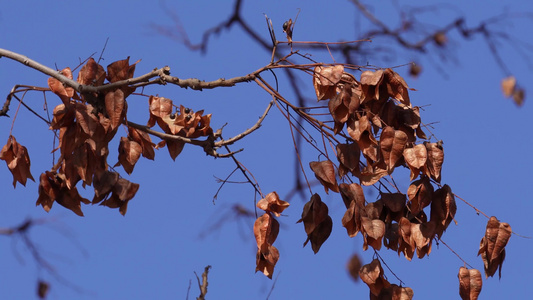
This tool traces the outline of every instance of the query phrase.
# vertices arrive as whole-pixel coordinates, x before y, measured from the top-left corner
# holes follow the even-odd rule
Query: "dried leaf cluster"
[[[123,125],[127,127],[127,136],[120,138],[118,150],[118,160],[114,167],[121,166],[130,175],[141,156],[151,160],[155,158],[155,148],[168,147],[171,156],[174,160],[183,148],[183,144],[172,140],[160,142],[156,147],[147,132],[127,125],[127,97],[135,91],[135,87],[126,84],[113,88],[104,89],[98,93],[86,92],[79,94],[71,87],[66,86],[56,78],[50,77],[48,83],[49,89],[63,101],[54,108],[50,129],[57,132],[59,145],[54,151],[60,150],[60,157],[52,169],[41,174],[39,181],[39,196],[36,204],[49,211],[56,202],[82,217],[81,204],[98,204],[112,208],[118,208],[122,216],[126,213],[128,203],[139,189],[139,185],[121,177],[108,163],[109,150],[108,146],[115,136],[119,127]],[[150,118],[147,126],[152,127],[157,123],[167,134],[191,138],[208,135],[213,132],[209,125],[211,115],[202,116],[202,111],[195,113],[181,106],[179,112],[172,112],[173,105],[171,100],[161,97],[150,96],[149,101]],[[87,86],[99,87],[127,80],[133,77],[137,62],[130,65],[129,58],[114,62],[107,66],[107,71],[91,57],[78,73],[77,82]],[[27,178],[33,179],[30,170],[30,160],[26,148],[17,143],[14,137],[10,136],[0,155],[12,173],[15,186],[17,181],[25,185]],[[94,197],[91,201],[80,196],[76,186],[81,181],[83,187],[92,185],[94,189]],[[64,68],[60,73],[70,79],[74,79],[70,68]]]
[[[409,88],[401,76],[390,69],[362,72],[360,80],[345,71],[342,65],[319,66],[314,69],[313,82],[318,101],[327,100],[329,111],[334,122],[333,134],[344,136],[348,142],[336,144],[337,165],[330,159],[310,163],[310,168],[326,191],[339,192],[347,209],[342,219],[342,224],[350,238],[361,232],[363,239],[363,251],[370,246],[377,251],[383,246],[405,256],[409,261],[415,256],[421,258],[431,253],[433,241],[440,239],[454,218],[457,208],[454,195],[448,184],[440,185],[444,154],[442,141],[430,142],[423,131],[418,107],[412,107],[409,96]],[[481,243],[479,253],[484,261],[486,276],[492,276],[501,265],[505,256],[504,248],[510,236],[510,226],[505,223],[499,223],[493,216],[487,226],[487,232]],[[379,260],[375,259],[372,263],[362,267],[359,273],[364,282],[369,285],[372,299],[412,299],[412,290],[389,284],[384,278]],[[365,199],[363,187],[376,184],[400,166],[410,169],[410,184],[405,194],[401,192],[381,191],[378,200],[371,202]],[[476,299],[481,289],[481,280],[476,269],[465,271],[461,268],[459,277],[462,299]],[[303,215],[310,216],[310,208],[314,198],[321,199],[316,195],[305,205]],[[351,259],[349,269],[352,275],[355,264]],[[352,176],[358,179],[359,183],[353,183]],[[306,234],[311,234],[306,224]],[[322,238],[319,247],[326,241]],[[308,224],[314,224],[309,217]]]

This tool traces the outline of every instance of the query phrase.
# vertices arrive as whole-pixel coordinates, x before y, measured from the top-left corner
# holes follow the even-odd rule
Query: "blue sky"
[[[31,237],[41,253],[69,284],[64,284],[36,266],[20,239],[0,237],[0,299],[34,299],[36,280],[41,279],[51,282],[50,299],[185,299],[191,281],[190,300],[198,295],[194,272],[201,273],[206,265],[210,265],[208,299],[265,299],[274,282],[259,274],[254,274],[256,246],[252,231],[253,219],[235,220],[229,209],[237,203],[253,210],[253,190],[249,185],[229,184],[222,189],[214,206],[212,200],[219,186],[214,177],[225,178],[235,168],[231,160],[207,158],[200,148],[187,147],[174,163],[165,150],[156,151],[156,162],[141,159],[128,179],[142,184],[125,217],[106,207],[83,207],[85,217],[81,218],[56,204],[49,214],[34,205],[37,195],[37,184],[30,182],[13,190],[11,175],[5,166],[0,167],[1,204],[0,227],[15,226],[28,217],[48,220],[45,224],[31,230]],[[416,91],[410,94],[413,105],[426,106],[421,119],[427,123],[436,122],[433,132],[444,141],[445,157],[442,179],[456,193],[484,212],[510,224],[515,232],[533,237],[528,215],[533,206],[528,189],[532,176],[530,118],[533,112],[528,99],[521,109],[502,96],[499,84],[504,75],[480,37],[465,41],[454,33],[450,37],[448,49],[430,57],[399,50],[386,61],[381,57],[361,57],[357,63],[389,67],[417,61],[425,68],[420,79],[407,77],[407,68],[396,69]],[[77,4],[71,1],[8,1],[0,12],[0,47],[20,53],[51,67],[73,67],[93,53],[99,53],[109,37],[102,65],[131,56],[131,61],[142,60],[137,66],[136,76],[169,64],[173,76],[209,80],[245,75],[267,64],[271,55],[250,41],[240,29],[235,28],[212,38],[206,55],[194,52],[153,30],[151,24],[173,26],[167,10],[177,13],[192,42],[199,41],[203,31],[225,19],[231,9],[230,1],[168,1],[165,9],[156,1],[94,1]],[[362,237],[349,238],[340,222],[345,208],[338,194],[325,195],[320,186],[313,188],[329,207],[334,222],[332,235],[315,256],[309,246],[302,248],[306,235],[301,224],[297,224],[305,199],[294,198],[280,221],[282,225],[276,245],[281,254],[274,276],[277,280],[270,299],[297,299],[366,298],[368,293],[367,285],[352,282],[344,268],[352,253],[358,253],[366,264],[372,260],[373,251],[362,252]],[[268,3],[245,1],[242,13],[253,29],[268,38],[263,12],[272,18],[279,40],[282,35],[281,24],[301,10],[294,34],[294,40],[336,41],[357,39],[358,29],[368,25],[348,1],[272,1]],[[272,110],[261,129],[233,147],[246,149],[238,157],[258,180],[264,193],[276,190],[283,199],[294,183],[294,150],[287,122],[278,111]],[[254,84],[250,83],[229,88],[198,92],[171,86],[151,87],[144,91],[170,98],[176,103],[212,114],[212,128],[218,128],[227,122],[223,136],[229,137],[251,126],[262,113],[271,97]],[[387,264],[415,293],[415,299],[459,299],[457,273],[463,262],[442,244],[434,247],[430,257],[410,262],[385,249],[380,252]],[[508,245],[501,280],[490,278],[484,281],[481,299],[519,299],[529,294],[532,240],[513,235]],[[468,262],[482,271],[482,260],[476,256],[487,220],[458,199],[457,226],[451,225],[442,239]],[[52,134],[44,123],[22,108],[16,119],[13,134],[29,150],[34,178],[51,167]],[[472,0],[453,9],[442,8],[427,17],[434,24],[442,24],[464,12],[469,26],[502,12],[533,12],[533,5],[528,1],[516,1],[503,7],[499,1],[487,1],[483,6]],[[0,61],[0,91],[6,95],[15,84],[45,86],[48,77],[2,57]],[[513,51],[510,44],[496,45],[508,67],[530,95],[531,64]],[[502,25],[503,31],[531,43],[530,30],[532,23],[518,19]],[[142,124],[148,120],[145,97],[128,97],[130,119]],[[388,3],[371,8],[381,18],[396,22],[395,5]],[[0,118],[0,142],[7,140],[13,118]],[[26,96],[26,103],[42,112],[43,94],[33,93]],[[310,78],[302,77],[306,97],[314,96]],[[280,74],[280,91],[290,99],[294,97]],[[316,160],[317,154],[309,150],[302,153],[304,162]],[[332,60],[326,53],[313,53],[315,59],[328,63]],[[61,102],[56,96],[48,93],[47,100],[51,108]],[[405,191],[409,183],[399,175],[395,179]],[[110,164],[115,163],[117,146],[111,145]],[[386,270],[388,281],[399,284],[392,274]],[[376,40],[372,45],[383,46],[386,41]],[[16,107],[13,102],[10,113],[13,117]]]

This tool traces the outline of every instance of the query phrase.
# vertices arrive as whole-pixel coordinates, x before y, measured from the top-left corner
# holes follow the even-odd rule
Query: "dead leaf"
[[[480,243],[480,248],[477,255],[481,254],[484,265],[486,278],[493,276],[499,268],[499,276],[501,279],[501,269],[505,256],[505,248],[510,238],[512,231],[510,225],[507,223],[502,222],[500,223],[496,217],[492,216],[488,221],[485,234]]]
[[[516,79],[514,76],[510,76],[505,78],[501,81],[501,85],[502,91],[505,97],[511,97],[513,94],[515,90],[516,84]]]
[[[274,268],[276,264],[279,259],[279,251],[274,246],[270,245],[267,252],[265,253],[259,250],[258,250],[256,258],[256,272],[260,271],[266,276],[270,279],[272,279],[273,271],[274,273]]]
[[[279,251],[272,245],[276,239],[279,232],[279,223],[268,211],[255,221],[253,229],[257,244],[258,250],[256,260],[256,272],[259,271],[263,272],[267,277],[272,278],[274,268],[279,258]]]
[[[441,171],[443,163],[444,158],[444,154],[442,145],[442,141],[434,143],[430,143],[426,142],[424,143],[426,147],[427,153],[427,157],[426,164],[427,168],[426,175],[430,176],[435,180],[440,183],[441,177]]]
[[[266,195],[267,196],[259,201],[258,200],[257,206],[258,208],[263,210],[267,212],[272,212],[275,216],[279,217],[282,212],[289,206],[289,203],[280,199],[278,194],[274,191]]]
[[[125,97],[124,92],[120,89],[115,90],[107,92],[105,96],[105,103],[106,111],[108,115],[111,122],[111,128],[114,129],[119,126],[122,122],[126,115],[127,106],[125,101]]]
[[[173,160],[175,160],[177,156],[181,153],[184,147],[185,143],[186,142],[175,140],[167,140],[166,143],[170,156]]]
[[[407,135],[403,131],[397,130],[387,125],[383,130],[380,137],[380,148],[383,160],[387,168],[388,173],[391,174],[393,170],[402,157],[405,147],[407,143]]]
[[[257,244],[257,247],[263,252],[267,252],[269,245],[272,245],[276,239],[279,232],[279,223],[271,214],[267,212],[260,217],[255,221],[253,229]]]
[[[107,66],[107,78],[109,81],[111,83],[132,78],[134,74],[136,64],[141,61],[139,60],[130,66],[129,61],[129,57],[123,60],[116,61]]]
[[[393,284],[387,288],[381,290],[380,294],[378,295],[377,299],[382,300],[388,299],[393,300],[410,300],[413,298],[414,294],[413,290],[411,288],[407,287],[401,287],[395,284]]]
[[[113,187],[111,197],[110,197],[99,204],[111,208],[119,208],[119,212],[124,216],[126,214],[128,202],[134,197],[137,192],[139,188],[139,184],[131,182],[123,178],[119,178]]]
[[[84,66],[83,66],[78,74],[77,82],[84,85],[100,86],[103,85],[104,81],[106,77],[106,73],[103,67],[100,65],[91,57]]]
[[[130,175],[133,171],[134,167],[141,155],[142,150],[142,146],[138,143],[125,137],[121,137],[118,150],[119,155],[117,164],[114,166],[122,165],[125,171]]]
[[[364,239],[363,250],[368,250],[368,245],[372,246],[376,250],[380,250],[382,243],[382,239],[385,234],[385,224],[382,220],[376,219],[372,219],[365,217],[361,217],[361,230]]]
[[[48,80],[48,86],[52,92],[59,96],[63,103],[68,106],[70,103],[71,98],[75,96],[75,90],[71,87],[66,86],[56,78],[50,77]],[[67,67],[60,71],[62,75],[70,79],[73,79],[71,68]]]
[[[359,275],[363,282],[367,284],[371,292],[374,296],[378,296],[383,289],[390,287],[390,283],[384,278],[383,270],[381,266],[380,261],[376,258],[369,264],[364,265],[359,271]]]
[[[0,159],[6,161],[7,166],[12,174],[13,178],[13,186],[16,187],[16,183],[18,182],[25,186],[28,178],[35,181],[30,171],[30,167],[31,163],[28,152],[26,147],[19,144],[16,140],[14,136],[10,135],[7,142],[3,147],[0,153]]]
[[[353,172],[359,169],[360,155],[360,150],[357,143],[351,143],[349,144],[337,144],[336,148],[337,152],[337,158],[340,164],[339,167],[339,176],[342,177],[349,172]]]
[[[118,173],[109,171],[106,171],[96,176],[95,175],[93,186],[95,194],[92,203],[93,204],[99,203],[101,201],[111,193],[120,176]]]
[[[298,223],[303,222],[304,224],[305,231],[308,236],[304,243],[304,247],[311,240],[311,247],[315,254],[318,252],[321,246],[328,238],[332,230],[332,220],[328,213],[328,208],[326,204],[322,202],[318,194],[314,194],[309,202],[305,203],[301,219],[296,222]]]
[[[54,108],[53,113],[53,119],[49,128],[50,129],[59,129],[62,127],[66,127],[70,126],[74,123],[75,117],[75,110],[71,108],[70,109],[71,105],[67,106],[65,104],[61,103]]]
[[[310,167],[315,174],[315,176],[320,182],[324,187],[326,193],[328,193],[328,189],[338,193],[339,191],[336,179],[334,166],[332,162],[328,160],[318,162],[310,162]]]
[[[464,267],[460,267],[459,273],[458,275],[460,287],[459,293],[462,300],[477,300],[482,288],[482,280],[480,271],[476,269],[468,269]]]
[[[376,165],[374,168],[371,164],[367,164],[367,166],[361,170],[359,174],[353,174],[359,178],[361,184],[365,186],[369,186],[374,184],[380,180],[383,177],[388,175],[388,171],[384,169],[383,169]]]
[[[41,174],[39,186],[39,197],[35,205],[41,205],[48,213],[54,202],[54,201],[77,214],[79,216],[83,216],[81,209],[81,202],[88,204],[90,201],[80,196],[76,187],[67,188],[65,175],[60,173],[46,171],[45,173]]]
[[[148,159],[153,160],[154,160],[155,156],[155,152],[154,151],[155,145],[151,140],[150,136],[145,132],[128,126],[128,133],[130,138],[134,141],[141,145],[142,149],[142,156]]]
[[[425,166],[427,159],[427,147],[423,144],[419,144],[412,147],[404,149],[403,154],[404,159],[411,172],[410,180],[414,180],[420,173],[420,170]]]
[[[383,79],[383,70],[378,70],[374,72],[367,70],[362,73],[360,79],[362,93],[361,100],[361,104],[368,102],[375,99],[380,99],[379,85],[380,85]]]
[[[431,219],[436,225],[435,233],[437,234],[440,239],[443,233],[454,218],[457,208],[454,196],[450,187],[446,183],[443,187],[438,189],[434,192],[433,197],[431,204]]]
[[[520,88],[517,89],[516,88],[512,96],[513,98],[514,103],[518,106],[522,106],[524,102],[525,94],[525,93],[524,89]]]
[[[396,99],[409,108],[411,106],[408,92],[409,88],[407,84],[403,78],[397,73],[389,68],[384,71],[383,80],[382,85],[383,83],[386,87],[387,92],[390,97]]]
[[[427,223],[417,224],[411,223],[411,238],[415,245],[417,253],[417,258],[422,258],[426,255],[429,255],[431,252],[432,241],[434,237],[435,233],[435,224],[432,222],[425,222]]]
[[[362,188],[359,184],[355,183],[350,184],[342,183],[339,185],[339,189],[346,208],[350,207],[351,203],[351,202],[355,201],[359,207],[363,208],[365,204],[365,198],[364,193]]]
[[[350,136],[355,141],[356,141],[363,154],[364,155],[374,161],[378,161],[378,157],[377,146],[378,144],[372,132],[372,126],[366,115],[357,120],[348,122],[347,130]]]
[[[37,288],[37,294],[40,300],[41,299],[45,299],[48,294],[50,286],[49,285],[47,282],[40,280],[39,280]]]
[[[417,215],[426,207],[430,205],[433,198],[434,189],[427,176],[424,176],[420,179],[415,181],[410,185],[408,189],[407,194],[409,201],[408,207],[413,215]]]
[[[359,274],[362,264],[361,260],[357,254],[353,254],[349,260],[347,264],[347,269],[351,277],[354,281],[358,282],[360,278]]]
[[[319,101],[329,99],[336,95],[336,90],[335,86],[341,79],[344,69],[343,65],[337,65],[328,67],[319,66],[315,67],[314,71],[313,82],[315,89],[316,94]]]

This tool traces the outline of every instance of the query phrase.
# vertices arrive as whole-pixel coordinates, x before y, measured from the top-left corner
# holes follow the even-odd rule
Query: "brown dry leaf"
[[[351,277],[354,281],[358,282],[360,278],[359,274],[362,264],[360,257],[356,254],[353,254],[349,260],[346,267]]]
[[[75,115],[75,110],[70,108],[71,106],[67,106],[63,103],[56,106],[53,111],[53,119],[49,128],[50,129],[59,129],[62,127],[66,127],[70,126],[74,123]]]
[[[114,129],[119,126],[122,122],[126,114],[127,107],[124,92],[120,89],[115,90],[107,92],[105,96],[105,103],[106,111],[108,115],[111,122],[111,129]]]
[[[79,216],[83,216],[81,209],[81,202],[89,205],[90,201],[80,196],[76,187],[71,187],[70,189],[67,187],[65,175],[60,173],[46,171],[45,173],[41,174],[39,186],[39,197],[35,205],[41,205],[48,213],[54,202],[54,201],[77,214]]]
[[[378,296],[382,290],[390,287],[390,283],[384,278],[383,270],[380,263],[379,259],[376,258],[369,264],[364,265],[359,271],[359,275],[363,282],[365,282],[368,286],[372,295]]]
[[[328,67],[319,66],[315,67],[314,72],[313,80],[313,84],[318,100],[323,100],[330,99],[336,95],[336,88],[335,86],[341,79],[345,68],[341,65],[336,65]]]
[[[361,100],[361,104],[368,102],[375,99],[379,99],[380,97],[379,91],[379,87],[383,79],[383,70],[378,70],[374,72],[369,70],[362,72],[360,80],[362,93]]]
[[[419,107],[409,107],[405,106],[403,107],[398,109],[399,117],[401,124],[407,126],[412,129],[416,129],[420,127],[421,119],[419,109]]]
[[[123,178],[119,178],[113,187],[111,197],[103,201],[100,205],[106,206],[110,208],[119,208],[119,212],[124,216],[126,214],[128,202],[134,197],[137,192],[139,188],[139,184],[133,183]]]
[[[273,271],[274,273],[274,268],[276,264],[279,259],[279,251],[274,246],[270,245],[267,252],[263,252],[258,250],[256,258],[256,272],[260,271],[266,276],[270,279],[272,279]]]
[[[361,230],[364,239],[363,250],[367,250],[369,245],[376,250],[380,250],[382,243],[382,239],[385,234],[385,224],[382,220],[376,219],[372,219],[365,217],[361,217]]]
[[[505,247],[509,240],[512,232],[510,225],[507,223],[502,222],[500,223],[496,217],[492,216],[488,221],[485,234],[480,243],[480,247],[478,255],[482,254],[482,261],[483,259],[486,278],[493,276],[499,268],[499,276],[501,279],[501,269],[505,256]]]
[[[155,156],[155,152],[154,151],[155,145],[151,140],[150,136],[145,132],[128,126],[128,133],[130,138],[138,143],[142,146],[142,156],[143,156],[148,159],[153,160],[154,160]]]
[[[451,222],[454,218],[457,208],[453,192],[449,186],[446,183],[443,187],[438,189],[434,192],[433,197],[431,204],[431,221],[435,223],[436,227],[435,232],[438,236],[440,238]]]
[[[334,134],[338,134],[343,128],[344,124],[348,121],[349,117],[353,115],[359,107],[360,103],[360,99],[359,97],[361,94],[360,86],[355,84],[354,82],[350,84],[338,84],[336,89],[338,93],[333,97],[331,99],[328,104],[329,111],[333,118],[335,123],[334,130]]]
[[[383,129],[380,138],[380,148],[383,160],[387,167],[387,171],[391,174],[396,165],[402,157],[408,139],[406,134],[400,130],[396,130],[392,127],[388,126]]]
[[[103,67],[100,65],[91,57],[84,66],[83,66],[78,74],[77,82],[84,85],[88,85],[99,86],[103,85],[104,81],[106,77],[106,73]]]
[[[184,147],[185,143],[186,142],[181,141],[168,140],[166,143],[169,153],[172,159],[175,160],[178,155],[180,154]]]
[[[417,257],[422,259],[425,255],[429,255],[431,252],[432,241],[435,234],[435,224],[432,222],[426,222],[428,223],[417,224],[411,223],[411,238],[415,245],[417,252]]]
[[[356,141],[359,147],[362,151],[364,155],[374,161],[378,161],[378,157],[377,146],[378,144],[372,132],[372,126],[367,116],[366,115],[357,120],[348,122],[347,130],[350,136],[355,141]]]
[[[259,250],[264,253],[268,252],[268,249],[275,241],[279,232],[279,223],[268,211],[260,217],[256,219],[253,229],[257,244]]]
[[[434,189],[430,181],[428,176],[424,176],[420,179],[415,181],[410,185],[408,189],[407,194],[409,200],[409,204],[408,206],[410,210],[412,215],[417,215],[426,207],[430,205],[433,198]]]
[[[398,223],[399,228],[398,229],[399,234],[401,237],[399,244],[398,253],[403,252],[406,258],[410,261],[414,255],[415,249],[415,243],[411,236],[411,231],[412,223],[406,218],[402,217]]]
[[[409,108],[411,106],[408,92],[409,88],[407,84],[403,78],[397,73],[389,68],[384,71],[383,82],[382,84],[385,84],[387,91],[388,95],[392,98],[396,99]]]
[[[346,228],[349,237],[355,237],[360,230],[361,232],[361,215],[366,213],[363,206],[358,205],[354,199],[350,204],[342,219],[342,226]]]
[[[97,130],[97,127],[101,126],[98,117],[94,113],[95,110],[93,106],[89,104],[85,105],[80,103],[76,103],[75,108],[76,123],[79,128],[86,134],[90,137],[94,137],[93,136]],[[72,139],[68,142],[72,143]]]
[[[355,183],[350,184],[342,183],[339,185],[339,189],[346,208],[350,208],[351,202],[355,201],[359,207],[363,208],[365,204],[365,198],[364,193],[362,188],[359,184]]]
[[[112,191],[119,178],[120,177],[118,173],[105,170],[102,174],[96,175],[95,174],[93,186],[95,194],[93,199],[92,204],[98,203],[108,196]]]
[[[328,215],[328,208],[326,204],[322,202],[320,197],[318,194],[314,194],[311,198],[310,201],[305,204],[302,212],[301,219],[297,223],[303,222],[305,231],[308,235],[315,230],[318,225],[325,220]]]
[[[258,200],[257,206],[258,208],[263,210],[267,212],[272,212],[275,216],[279,217],[282,212],[289,206],[289,203],[280,199],[278,194],[274,191],[266,195],[267,196],[259,201]]]
[[[360,183],[363,185],[368,186],[372,185],[379,181],[382,177],[386,176],[389,174],[387,170],[383,169],[378,166],[373,167],[369,164],[367,164],[367,166],[358,174],[353,174],[356,176],[360,179]]]
[[[462,300],[477,300],[482,288],[482,280],[480,271],[476,269],[468,269],[464,267],[460,267],[459,273],[458,275],[460,287],[459,292]]]
[[[442,141],[434,143],[430,143],[426,142],[424,143],[426,147],[427,153],[427,158],[426,165],[427,169],[425,173],[429,176],[435,180],[440,183],[441,177],[441,171],[444,159],[444,154],[442,145]]]
[[[60,81],[52,77],[51,76],[48,80],[48,85],[51,91],[60,97],[60,98],[65,105],[69,105],[70,104],[70,100],[75,94],[75,90],[71,87],[67,87],[63,85]],[[73,79],[72,73],[71,69],[68,67],[60,71],[61,74],[66,77],[70,79]]]
[[[16,140],[14,136],[10,135],[7,142],[3,147],[0,152],[0,159],[6,161],[7,166],[12,174],[13,178],[13,186],[16,187],[16,183],[19,182],[25,186],[28,178],[35,181],[30,171],[30,167],[31,163],[28,152],[26,147],[19,144]]]
[[[511,97],[513,94],[515,90],[516,84],[516,79],[514,76],[510,76],[505,78],[501,81],[501,85],[502,91],[505,97]]]
[[[381,193],[380,196],[383,203],[385,207],[386,207],[392,212],[398,213],[403,211],[406,206],[406,195],[401,193]]]
[[[316,162],[310,162],[310,167],[315,174],[315,176],[320,182],[323,185],[326,192],[328,195],[328,189],[338,193],[339,189],[337,184],[334,165],[331,161],[327,160],[326,161]]]
[[[359,171],[360,154],[360,150],[357,143],[351,143],[349,144],[337,144],[336,148],[337,152],[337,158],[339,162],[339,176],[343,177],[349,172]]]
[[[332,223],[332,218],[328,215],[324,221],[319,224],[311,234],[309,234],[307,239],[304,243],[304,248],[308,241],[312,242],[311,243],[311,247],[314,253],[318,253],[322,245],[329,237],[332,231],[333,221]]]
[[[328,238],[332,230],[332,220],[328,213],[328,208],[326,204],[322,202],[318,194],[314,194],[309,202],[305,203],[301,219],[296,222],[298,223],[303,222],[305,231],[308,237],[304,243],[304,248],[308,242],[311,241],[311,247],[315,254],[318,252],[321,246]]]
[[[379,300],[410,300],[413,298],[414,294],[413,290],[411,288],[407,287],[401,287],[395,284],[392,284],[391,286],[385,289],[382,289],[380,293],[377,298]]]
[[[514,90],[512,97],[514,102],[517,106],[522,106],[524,101],[525,96],[525,92],[524,89],[520,88]]]
[[[117,82],[117,81],[129,79],[133,77],[136,64],[141,60],[136,61],[134,64],[130,65],[129,62],[129,56],[127,59],[116,61],[107,66],[107,78],[110,83]]]
[[[403,154],[404,159],[411,172],[410,180],[414,180],[420,173],[420,170],[425,166],[427,159],[427,147],[423,144],[419,144],[412,147],[404,149]]]
[[[142,150],[142,146],[138,143],[125,137],[121,137],[118,150],[119,155],[117,164],[114,166],[122,165],[125,171],[130,175],[133,171],[134,167],[141,155]]]
[[[173,108],[172,100],[163,97],[149,96],[149,107],[150,117],[147,126],[152,128],[157,123],[165,132],[170,133],[168,129],[168,125],[166,125],[163,121],[162,125],[159,120],[169,117],[172,112]]]
[[[397,223],[386,224],[386,231],[385,233],[383,242],[385,247],[399,253],[399,245],[400,241],[399,224]]]
[[[48,283],[44,281],[40,280],[39,280],[37,288],[37,294],[39,298],[40,299],[44,299],[47,297],[49,290],[50,287]]]

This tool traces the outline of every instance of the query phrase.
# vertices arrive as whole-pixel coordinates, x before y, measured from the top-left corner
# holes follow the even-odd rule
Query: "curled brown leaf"
[[[268,194],[262,199],[257,203],[257,207],[267,212],[272,212],[275,216],[279,217],[282,212],[289,206],[289,203],[280,199],[278,194],[275,191]]]
[[[477,300],[482,288],[482,280],[480,271],[476,269],[468,269],[464,267],[460,267],[459,273],[458,275],[460,287],[459,288],[459,293],[462,300]]]

